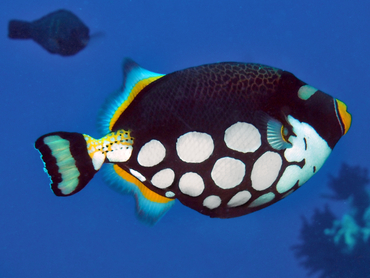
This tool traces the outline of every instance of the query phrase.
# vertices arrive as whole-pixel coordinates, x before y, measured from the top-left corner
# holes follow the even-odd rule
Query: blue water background
[[[0,277],[52,277],[56,278],[101,277],[307,277],[307,272],[299,264],[290,248],[297,243],[302,216],[310,217],[315,207],[322,207],[327,201],[320,196],[327,191],[326,185],[328,173],[336,174],[342,162],[369,167],[369,99],[370,61],[369,20],[370,2],[354,0],[349,1],[311,1],[183,0],[120,0],[26,1],[16,0],[0,3],[0,35],[1,148],[0,177]],[[229,220],[211,219],[183,206],[179,201],[155,227],[149,227],[136,220],[134,198],[117,194],[106,186],[99,174],[80,193],[68,198],[57,198],[49,189],[49,181],[33,143],[40,135],[53,131],[75,131],[97,136],[96,125],[97,112],[106,97],[121,86],[122,77],[121,64],[124,57],[130,57],[149,70],[160,73],[166,73],[200,64],[225,61],[257,62],[288,70],[304,81],[344,101],[353,115],[352,129],[339,143],[321,171],[299,190],[281,202],[253,214]],[[33,42],[7,39],[7,24],[10,19],[34,20],[60,8],[70,9],[89,26],[92,33],[104,32],[104,36],[93,38],[87,48],[71,58],[52,55]],[[332,204],[338,216],[347,209],[347,203]]]

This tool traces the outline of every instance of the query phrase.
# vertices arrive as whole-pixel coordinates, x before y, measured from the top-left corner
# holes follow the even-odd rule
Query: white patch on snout
[[[327,143],[316,131],[313,127],[306,123],[300,121],[289,115],[287,118],[288,122],[292,125],[293,131],[297,136],[290,136],[288,141],[292,144],[291,148],[285,150],[284,155],[288,162],[300,162],[304,159],[306,164],[301,168],[295,165],[288,166],[277,184],[277,190],[280,194],[286,192],[290,189],[299,181],[299,187],[303,184],[317,172],[322,166],[330,154],[331,150]]]

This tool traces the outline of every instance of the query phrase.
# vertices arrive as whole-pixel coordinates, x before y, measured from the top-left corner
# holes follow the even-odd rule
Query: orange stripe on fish
[[[142,183],[136,178],[132,176],[132,175],[125,171],[117,165],[115,164],[113,167],[115,172],[126,181],[136,185],[145,198],[153,202],[162,203],[167,203],[174,200],[162,196],[150,190]]]
[[[148,85],[156,80],[160,78],[165,75],[159,75],[161,76],[156,76],[147,78],[139,81],[135,85],[131,91],[126,101],[123,102],[115,112],[110,122],[109,129],[112,130],[114,125],[123,112],[131,103],[138,94],[140,92]]]

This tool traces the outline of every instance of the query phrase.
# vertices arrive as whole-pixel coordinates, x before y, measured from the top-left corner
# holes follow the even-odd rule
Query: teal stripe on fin
[[[93,167],[91,159],[87,151],[86,142],[83,135],[78,133],[60,132],[54,132],[40,137],[36,142],[35,147],[39,152],[44,163],[44,170],[49,175],[51,182],[50,186],[55,195],[60,196],[69,196],[75,194],[85,187],[88,182],[90,181],[97,171]]]

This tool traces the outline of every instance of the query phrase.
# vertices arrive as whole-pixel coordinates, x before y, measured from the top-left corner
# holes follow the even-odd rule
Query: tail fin
[[[122,162],[126,161],[130,158],[132,150],[133,139],[128,131],[122,130],[118,130],[107,135],[100,139],[95,139],[85,134],[65,132],[58,132],[50,133],[40,137],[35,143],[35,147],[40,153],[45,166],[45,170],[51,178],[51,190],[58,196],[70,196],[82,190],[97,172],[105,161],[110,162]]]
[[[35,148],[41,153],[41,158],[44,162],[45,170],[51,178],[51,188],[55,195],[60,196],[69,196],[81,191],[93,177],[98,170],[95,170],[87,149],[86,141],[83,134],[63,132],[55,132],[43,136],[38,139],[35,144]]]
[[[9,38],[18,39],[30,39],[31,37],[31,24],[30,22],[15,20],[11,20],[10,22],[9,20],[8,31],[8,36]]]

